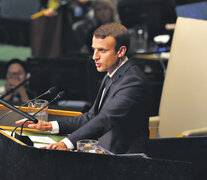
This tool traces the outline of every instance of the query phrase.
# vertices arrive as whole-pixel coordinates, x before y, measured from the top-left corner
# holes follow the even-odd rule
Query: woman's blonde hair
[[[117,12],[116,7],[112,2],[111,0],[96,0],[96,2],[95,0],[93,4],[94,14],[94,24],[97,26],[101,25],[98,19],[97,20],[96,12],[96,8],[95,10],[96,5],[100,3],[103,4],[107,5],[107,7],[109,7],[111,11],[112,16],[111,18],[111,22],[116,22],[120,23],[120,22]]]

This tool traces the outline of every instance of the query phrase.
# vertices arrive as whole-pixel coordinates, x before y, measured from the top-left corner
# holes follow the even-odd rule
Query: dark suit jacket
[[[116,154],[125,153],[146,152],[146,146],[149,134],[148,126],[149,122],[148,110],[148,101],[150,93],[149,83],[146,77],[132,60],[129,60],[118,69],[110,80],[106,87],[101,107],[98,110],[99,102],[99,98],[102,92],[99,93],[91,109],[86,113],[80,116],[60,121],[59,122],[60,133],[72,133],[69,137],[70,141],[76,146],[76,142],[81,139],[99,139],[100,145],[103,147]]]

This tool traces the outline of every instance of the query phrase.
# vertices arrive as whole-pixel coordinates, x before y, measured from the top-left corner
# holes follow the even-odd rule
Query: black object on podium
[[[192,163],[192,180],[202,180],[207,179],[206,166],[207,168],[207,137],[185,137],[183,138],[156,138],[150,139],[149,144],[149,156],[153,158],[156,158],[168,160],[172,160],[190,162]]]
[[[85,179],[96,180],[136,180],[164,180],[168,179],[173,180],[191,180],[191,165],[190,163],[174,161],[160,160],[140,157],[138,154],[121,156],[111,155],[106,155],[87,153],[52,150],[39,149],[23,145],[19,143],[11,137],[0,131],[0,179],[54,179],[81,180]]]

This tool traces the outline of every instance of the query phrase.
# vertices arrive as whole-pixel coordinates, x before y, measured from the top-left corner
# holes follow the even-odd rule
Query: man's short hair
[[[124,26],[116,22],[112,22],[114,23],[108,23],[103,25],[96,29],[93,35],[96,37],[104,39],[105,38],[108,36],[110,36],[114,37],[116,42],[115,47],[115,51],[117,52],[121,46],[126,46],[127,50],[129,49],[130,40],[130,36],[127,28]]]

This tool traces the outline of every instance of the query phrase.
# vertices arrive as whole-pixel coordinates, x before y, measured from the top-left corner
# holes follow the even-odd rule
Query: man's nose
[[[98,60],[99,59],[99,55],[97,51],[95,49],[93,55],[93,60]]]

